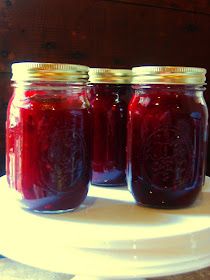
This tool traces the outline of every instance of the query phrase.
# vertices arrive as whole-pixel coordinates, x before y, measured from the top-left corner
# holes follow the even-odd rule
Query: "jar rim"
[[[102,68],[90,68],[89,71],[89,82],[92,83],[100,83],[121,84],[131,84],[132,74],[132,70],[130,69],[122,69]]]
[[[141,66],[139,67],[133,67],[132,70],[133,75],[132,84],[172,84],[205,85],[206,80],[206,76],[207,70],[204,68],[193,67],[179,66]]]
[[[16,82],[21,81],[58,81],[79,82],[88,82],[88,73],[89,67],[82,65],[73,64],[55,63],[33,62],[19,62],[17,63],[13,63],[11,69],[12,67],[12,78],[11,80]]]

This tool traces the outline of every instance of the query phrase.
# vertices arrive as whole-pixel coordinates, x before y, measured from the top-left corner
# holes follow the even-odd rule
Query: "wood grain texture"
[[[143,6],[160,8],[177,10],[179,11],[183,11],[195,13],[206,14],[210,14],[210,2],[207,0],[195,0],[191,1],[169,0],[142,0],[103,0],[106,1],[115,2],[128,4],[132,5],[136,5]]]
[[[0,7],[0,30],[0,55],[1,59],[0,69],[8,72],[11,62],[24,60],[80,63],[92,66],[115,67],[129,67],[142,64],[181,65],[187,65],[207,67],[210,63],[210,58],[208,54],[210,43],[208,36],[210,28],[210,16],[191,13],[171,9],[167,10],[149,6],[128,4],[115,1],[87,1],[50,0],[50,6],[48,0],[15,0],[9,6],[5,4]],[[158,1],[147,1],[152,3]],[[161,3],[171,1],[160,1]]]

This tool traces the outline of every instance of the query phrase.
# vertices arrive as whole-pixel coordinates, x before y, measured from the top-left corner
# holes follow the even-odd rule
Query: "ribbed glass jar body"
[[[18,80],[14,86],[14,94],[10,101],[7,112],[6,133],[7,150],[6,155],[6,170],[8,183],[11,189],[15,190],[18,199],[21,203],[22,207],[32,210],[43,212],[56,212],[72,210],[80,205],[87,195],[91,169],[91,160],[90,156],[91,146],[91,115],[89,103],[86,96],[86,85],[83,83],[76,84],[65,81],[47,81],[25,82],[18,83]]]
[[[126,177],[125,173],[126,167],[126,137],[127,115],[127,109],[131,96],[131,85],[125,84],[120,84],[97,83],[89,85],[90,95],[90,101],[93,113],[93,142],[92,165],[92,184],[106,186],[126,185]]]
[[[129,105],[128,126],[127,179],[129,188],[137,203],[147,206],[162,208],[176,208],[185,207],[193,203],[201,189],[204,182],[205,172],[205,164],[207,140],[207,131],[208,111],[203,96],[204,87],[195,85],[157,84],[145,84],[143,85],[133,85],[134,95]]]

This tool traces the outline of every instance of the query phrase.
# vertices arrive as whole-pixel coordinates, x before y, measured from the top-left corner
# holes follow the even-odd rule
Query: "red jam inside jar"
[[[131,98],[131,88],[130,84],[131,72],[130,70],[105,69],[95,68],[97,69],[91,69],[90,74],[90,78],[91,83],[89,87],[90,91],[90,101],[93,113],[93,140],[92,163],[92,184],[103,186],[118,186],[126,184],[126,176],[125,172],[126,168],[126,144],[127,110],[128,104]],[[126,75],[124,76],[116,77],[117,72],[120,75]]]
[[[8,110],[6,127],[7,145],[7,152],[6,156],[7,166],[6,170],[8,182],[11,189],[15,189],[19,194],[22,206],[28,209],[43,212],[60,212],[74,209],[80,205],[87,195],[90,178],[91,158],[90,159],[91,141],[91,114],[88,102],[86,98],[86,85],[82,83],[73,84],[68,82],[68,73],[75,70],[76,66],[58,64],[59,75],[62,70],[67,77],[64,77],[65,81],[38,81],[26,84],[22,86],[16,82],[14,93],[9,105]],[[54,71],[55,64],[40,64],[37,66],[32,63],[24,66],[32,68],[34,72],[43,75],[47,71],[57,75]],[[78,71],[87,71],[87,67],[81,69],[78,65]],[[16,72],[22,65],[17,65]]]
[[[151,71],[151,75],[160,75],[164,78],[170,74],[175,84],[163,83],[157,84],[145,83],[144,78],[145,73],[144,69],[140,69],[140,73],[136,70],[138,74],[143,81],[139,84],[136,83],[133,87],[135,93],[129,105],[128,130],[127,178],[129,188],[137,203],[141,205],[160,208],[179,208],[188,206],[194,202],[203,185],[205,176],[205,166],[207,139],[207,129],[208,111],[203,97],[205,70],[198,68],[184,68],[172,69],[169,67],[155,67],[145,68],[145,71]],[[183,84],[179,84],[180,81],[173,79],[174,71],[180,72],[180,78]],[[192,83],[191,75],[193,76],[196,84],[188,84],[188,79]],[[166,74],[160,74],[159,71]],[[155,76],[150,79],[154,80]],[[200,79],[203,81],[199,84]]]
[[[6,115],[8,103],[11,97],[12,93],[12,89],[10,85],[10,77],[9,73],[0,72],[0,85],[1,91],[0,110],[0,176],[6,175],[5,174],[5,152],[6,148],[5,137],[5,129]]]

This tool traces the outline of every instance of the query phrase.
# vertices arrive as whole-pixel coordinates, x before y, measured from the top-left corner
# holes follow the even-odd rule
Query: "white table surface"
[[[1,227],[0,252],[9,258],[34,267],[51,271],[51,277],[57,273],[77,274],[125,279],[132,277],[160,277],[172,274],[184,273],[210,266],[210,178],[207,177],[205,187],[196,202],[189,208],[177,210],[161,210],[146,208],[135,205],[132,196],[124,187],[116,189],[91,187],[87,198],[81,207],[74,212],[56,215],[48,215],[34,214],[20,209],[8,194],[8,188],[0,187],[0,217]],[[6,185],[3,177],[0,184]],[[4,263],[8,260],[0,260]]]

